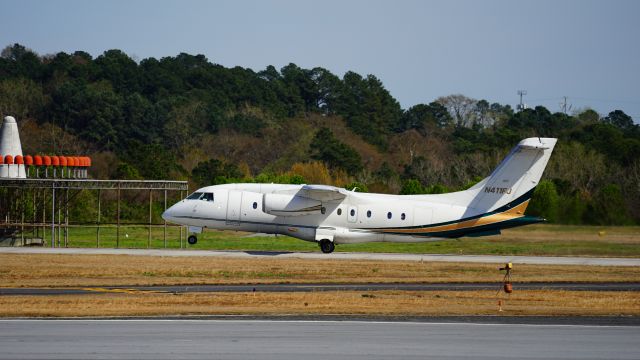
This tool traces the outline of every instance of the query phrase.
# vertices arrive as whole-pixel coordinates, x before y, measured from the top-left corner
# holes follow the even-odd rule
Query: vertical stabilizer
[[[16,164],[12,161],[19,155],[21,159],[23,155],[17,124],[15,118],[6,115],[0,129],[0,156],[2,156],[2,163],[0,166],[0,178],[26,178],[25,168],[23,164]],[[9,164],[4,161],[7,155],[11,155],[11,164]]]
[[[516,200],[523,205],[521,211],[523,212],[533,191],[538,184],[556,143],[558,139],[552,138],[529,138],[521,141],[509,154],[485,181],[472,189],[478,192],[469,206],[481,212],[491,212]]]

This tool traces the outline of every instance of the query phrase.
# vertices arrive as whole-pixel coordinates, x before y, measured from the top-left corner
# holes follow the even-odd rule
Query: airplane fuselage
[[[525,222],[523,213],[512,212],[497,219],[494,213],[492,222],[484,221],[487,214],[454,204],[436,202],[439,197],[435,194],[432,201],[425,201],[424,196],[420,197],[362,193],[347,191],[345,199],[323,201],[318,210],[286,216],[273,215],[265,212],[265,194],[295,193],[303,186],[299,185],[265,184],[226,184],[199,189],[196,193],[213,194],[213,200],[185,199],[175,205],[170,212],[176,216],[166,215],[167,220],[192,227],[287,235],[303,240],[315,242],[327,237],[337,244],[368,242],[419,242],[440,240],[444,238],[455,238],[467,235],[494,234],[500,229],[535,222],[529,217]],[[480,229],[472,225],[485,226]],[[467,224],[461,224],[464,218]]]
[[[397,195],[362,193],[325,185],[258,184],[254,183],[216,185],[202,188],[165,211],[163,218],[167,221],[189,226],[192,233],[198,233],[204,228],[208,228],[288,235],[302,240],[318,242],[324,252],[332,252],[335,244],[367,242],[421,242],[468,236],[481,236],[499,234],[501,229],[544,221],[540,218],[525,216],[525,210],[552,152],[557,139],[541,138],[530,138],[520,142],[490,176],[467,190],[444,194],[422,195]],[[195,237],[189,237],[190,243],[195,243]]]

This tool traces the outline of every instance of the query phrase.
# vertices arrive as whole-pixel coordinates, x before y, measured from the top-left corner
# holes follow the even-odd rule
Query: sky
[[[420,103],[428,103],[440,96],[456,94],[514,106],[519,102],[517,90],[527,90],[523,101],[529,106],[543,105],[553,112],[558,111],[565,95],[572,111],[591,108],[604,115],[618,108],[640,121],[640,1],[538,0],[533,1],[505,0],[434,1],[286,0],[182,1],[152,0],[70,1],[0,0],[0,47],[19,43],[42,55],[83,50],[96,57],[109,49],[121,49],[138,61],[148,57],[174,56],[180,53],[203,54],[212,62],[229,67],[240,66],[259,71],[270,65],[280,68],[290,63],[306,68],[323,67],[341,77],[347,71],[376,75],[405,109]]]

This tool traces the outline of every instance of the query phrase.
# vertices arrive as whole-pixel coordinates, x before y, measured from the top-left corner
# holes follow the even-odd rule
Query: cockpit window
[[[199,199],[202,195],[204,193],[200,192],[194,192],[185,199],[191,200],[195,200]]]
[[[212,193],[194,192],[185,199],[192,200],[200,200],[212,202],[214,201],[214,194]]]

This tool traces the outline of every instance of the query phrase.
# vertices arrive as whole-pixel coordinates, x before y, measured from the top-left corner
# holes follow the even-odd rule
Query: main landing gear
[[[323,253],[332,253],[335,249],[335,244],[331,241],[327,239],[323,239],[319,241],[319,245]]]
[[[190,245],[195,245],[197,242],[197,237],[194,235],[190,235],[187,240]]]

